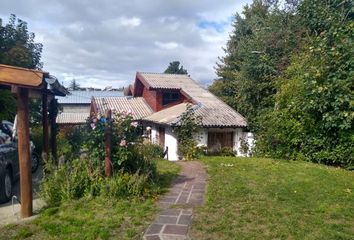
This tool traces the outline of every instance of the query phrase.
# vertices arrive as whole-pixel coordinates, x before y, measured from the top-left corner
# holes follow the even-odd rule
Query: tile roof
[[[140,119],[153,113],[153,112],[143,97],[94,97],[93,100],[94,101],[97,108],[97,111],[102,114],[106,113],[107,109],[115,110],[119,112],[123,112],[123,111],[127,112],[131,111],[134,119]]]
[[[123,92],[119,91],[70,91],[71,94],[66,96],[67,97],[55,97],[58,99],[58,103],[61,104],[88,104],[88,106],[91,102],[91,98],[94,97],[119,97],[123,96]]]
[[[68,112],[70,113],[64,112],[63,112],[58,115],[56,120],[58,124],[84,124],[89,116],[90,115],[89,112],[85,113],[74,113]]]
[[[209,127],[246,127],[247,123],[246,119],[232,108],[218,98],[210,92],[199,85],[187,75],[173,74],[147,73],[139,72],[136,74],[144,79],[143,80],[152,88],[159,89],[180,89],[194,101],[199,106],[195,108],[196,115],[203,117],[202,118],[203,125]]]

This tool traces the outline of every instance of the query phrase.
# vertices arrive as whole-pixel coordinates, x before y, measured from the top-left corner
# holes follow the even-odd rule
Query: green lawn
[[[191,235],[192,239],[320,239],[354,239],[354,172],[305,162],[279,161],[267,159],[221,157],[203,158],[202,161],[206,166],[209,177],[208,187],[205,205],[197,209],[194,217]]]
[[[0,228],[0,239],[83,239],[141,239],[143,233],[156,213],[157,209],[154,203],[156,199],[138,200],[116,200],[100,198],[95,198],[90,200],[84,199],[67,203],[57,208],[50,208],[43,211],[38,218],[31,222],[18,225],[11,224],[4,227]],[[168,187],[170,180],[179,172],[179,166],[173,163],[166,161],[158,161],[158,170],[160,177],[159,185],[161,188],[161,192]]]

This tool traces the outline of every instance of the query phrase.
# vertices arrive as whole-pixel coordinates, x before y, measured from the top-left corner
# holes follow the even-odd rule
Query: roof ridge
[[[157,74],[164,75],[173,75],[182,76],[186,76],[190,77],[189,74],[179,74],[165,73],[151,72],[143,72],[137,71],[137,73],[144,74],[152,74],[159,75]]]

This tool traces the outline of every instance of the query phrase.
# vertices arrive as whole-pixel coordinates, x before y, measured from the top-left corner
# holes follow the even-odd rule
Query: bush
[[[98,194],[99,190],[99,182],[103,179],[99,171],[95,170],[98,168],[93,167],[88,160],[82,160],[76,159],[59,166],[55,166],[51,160],[45,166],[45,175],[41,187],[41,194],[49,206],[56,206],[68,200],[78,199],[85,196],[94,196]]]
[[[45,167],[45,175],[41,187],[41,195],[45,200],[49,206],[57,206],[67,201],[78,199],[85,197],[91,197],[102,196],[119,198],[140,197],[147,197],[153,195],[154,191],[152,190],[153,182],[149,174],[147,173],[137,172],[132,174],[121,171],[116,173],[110,178],[105,178],[100,166],[98,166],[93,162],[88,159],[76,159],[56,167],[50,160]]]
[[[35,147],[34,151],[40,156],[41,156],[43,149],[43,131],[42,127],[38,126],[36,127],[31,128],[31,140],[35,146]]]
[[[71,159],[72,157],[72,152],[73,154],[72,148],[68,140],[65,136],[65,134],[61,131],[60,131],[57,136],[57,153],[59,157],[62,156],[63,156],[67,159]]]
[[[229,147],[226,146],[222,147],[220,152],[220,156],[235,156],[235,154],[232,147]]]
[[[183,157],[187,160],[192,160],[199,157],[198,152],[196,138],[201,129],[202,124],[202,120],[200,116],[196,116],[192,105],[188,103],[186,110],[180,117],[177,123],[173,125],[178,141],[178,154]]]
[[[146,143],[139,145],[138,150],[141,153],[145,160],[149,161],[161,158],[163,157],[164,151],[163,147],[157,144],[155,144],[148,142],[150,143]]]

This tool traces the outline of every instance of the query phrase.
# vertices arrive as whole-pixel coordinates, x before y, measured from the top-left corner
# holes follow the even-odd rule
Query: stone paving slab
[[[193,207],[203,204],[206,185],[207,175],[202,165],[198,162],[183,162],[185,161],[176,163],[182,166],[182,170],[172,184],[169,191],[159,200],[158,205],[161,211],[152,224],[149,226],[144,235],[145,240],[189,240],[188,232],[192,222],[193,214]]]

